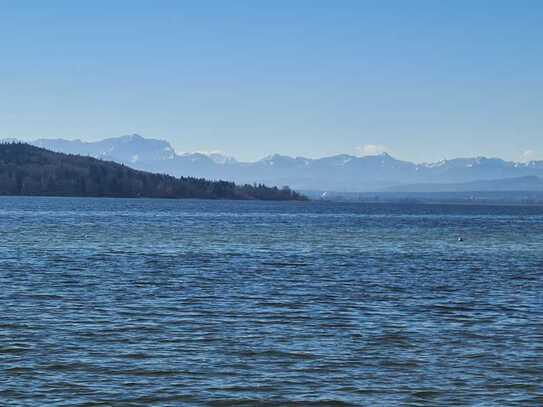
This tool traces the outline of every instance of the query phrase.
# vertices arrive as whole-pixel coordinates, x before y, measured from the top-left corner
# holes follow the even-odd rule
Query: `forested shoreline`
[[[237,185],[233,182],[208,180],[200,178],[186,177],[178,178],[163,174],[157,174],[136,170],[122,164],[83,156],[59,153],[22,143],[2,143],[0,147],[0,195],[62,196],[105,197],[192,198],[211,199],[248,199],[271,200],[306,200],[304,196],[288,188],[269,187],[261,184],[247,185]]]

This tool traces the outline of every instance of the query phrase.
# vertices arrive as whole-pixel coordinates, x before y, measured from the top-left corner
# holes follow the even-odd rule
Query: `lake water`
[[[543,406],[543,208],[521,207],[307,203],[41,198],[0,198],[0,406],[361,406],[426,405]]]

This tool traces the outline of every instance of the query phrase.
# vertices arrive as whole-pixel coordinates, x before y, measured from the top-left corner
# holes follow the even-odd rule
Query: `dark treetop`
[[[303,196],[285,187],[281,189],[275,187],[271,188],[263,185],[237,185],[231,182],[217,181],[187,177],[176,178],[168,175],[156,174],[135,170],[121,164],[83,156],[57,153],[23,143],[0,143],[0,195],[39,195],[56,196],[129,197],[184,198],[224,199],[300,200],[305,200]]]

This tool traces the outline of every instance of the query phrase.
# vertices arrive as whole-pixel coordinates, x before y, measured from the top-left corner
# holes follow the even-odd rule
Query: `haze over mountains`
[[[95,142],[85,142],[77,140],[51,139],[39,139],[30,143],[37,146],[59,152],[77,154],[123,163],[137,169],[178,176],[189,176],[228,180],[240,183],[262,183],[281,186],[286,185],[298,190],[341,191],[363,192],[372,191],[425,191],[508,190],[543,190],[543,182],[539,177],[543,177],[543,161],[534,161],[523,163],[505,161],[498,158],[460,158],[431,163],[420,164],[399,160],[385,153],[378,155],[359,157],[345,154],[315,159],[292,157],[277,154],[268,156],[256,162],[240,162],[231,157],[218,154],[190,153],[178,154],[168,142],[134,135],[110,138]]]

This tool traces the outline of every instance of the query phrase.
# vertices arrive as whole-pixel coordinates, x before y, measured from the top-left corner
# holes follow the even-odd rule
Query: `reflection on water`
[[[0,198],[0,400],[2,405],[138,406],[209,405],[213,406],[350,405],[542,405],[543,397],[543,208],[515,207],[426,206],[92,199],[30,198]]]

